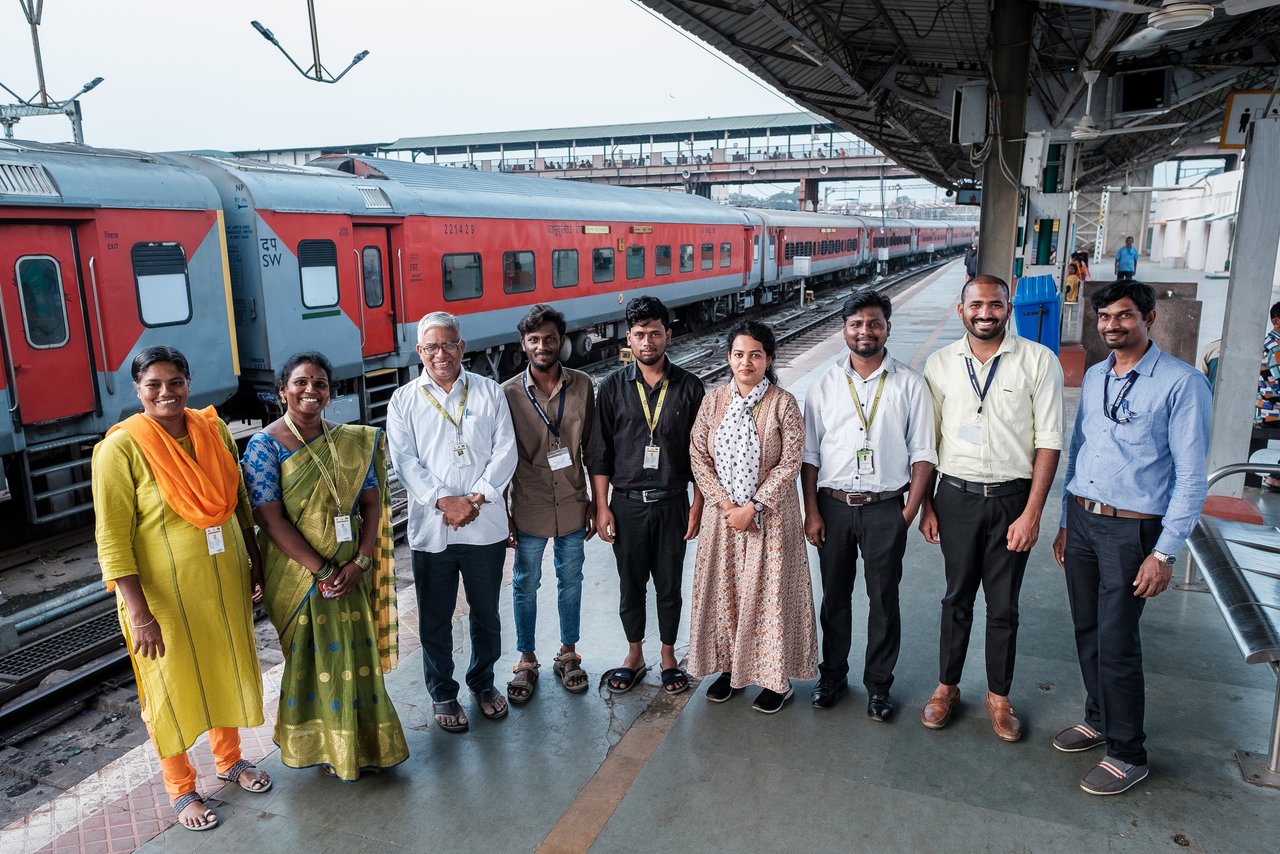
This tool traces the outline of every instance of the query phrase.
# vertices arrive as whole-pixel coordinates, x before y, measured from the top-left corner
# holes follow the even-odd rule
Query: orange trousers
[[[172,757],[160,759],[164,784],[171,801],[196,790],[197,772],[186,752]],[[218,773],[224,773],[242,758],[239,732],[236,727],[211,729],[208,734],[211,751],[215,762],[215,768]]]

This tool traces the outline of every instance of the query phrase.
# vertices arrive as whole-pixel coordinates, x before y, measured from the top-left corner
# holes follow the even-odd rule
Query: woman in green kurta
[[[118,617],[131,655],[143,716],[159,757],[166,789],[182,824],[190,830],[210,830],[219,820],[196,793],[196,772],[185,751],[207,731],[219,778],[236,781],[249,792],[265,792],[271,785],[269,777],[241,757],[238,729],[262,724],[262,684],[251,613],[250,594],[262,595],[251,575],[257,556],[248,499],[235,462],[236,447],[229,432],[212,407],[199,411],[186,408],[191,376],[186,358],[172,347],[150,347],[137,354],[132,365],[134,386],[144,410],[112,428],[93,451],[92,476],[98,556],[105,582],[117,591]]]
[[[250,439],[242,463],[255,516],[262,530],[259,541],[264,560],[265,602],[286,658],[275,730],[283,764],[296,768],[316,766],[344,780],[356,780],[362,771],[391,767],[407,759],[408,751],[398,717],[386,692],[382,674],[397,664],[397,632],[391,525],[387,485],[385,436],[375,427],[327,424],[321,416],[329,401],[331,365],[320,353],[300,353],[287,361],[282,371],[280,393],[287,413]]]

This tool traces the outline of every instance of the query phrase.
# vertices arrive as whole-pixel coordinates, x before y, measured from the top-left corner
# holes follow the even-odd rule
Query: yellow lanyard
[[[310,446],[303,438],[288,414],[286,412],[284,419],[286,425],[294,437],[301,443],[301,447],[307,451],[320,473],[333,497],[335,506],[340,513],[344,510],[339,497],[337,485],[339,474],[337,455],[333,447],[329,429],[323,419],[321,419],[322,429],[325,441],[329,447],[333,471],[332,475],[325,468],[318,457],[312,450]]]
[[[469,391],[469,381],[464,378],[463,383],[463,391],[460,399],[457,419],[451,416],[436,398],[423,386],[418,387],[431,404],[455,429],[459,442],[462,436],[462,422],[465,412]]]
[[[869,448],[871,426],[875,418],[883,389],[887,378],[887,370],[881,373],[869,416],[864,413],[862,404],[856,393],[852,379],[848,374],[846,374],[849,390],[855,406],[855,410],[864,429],[866,439],[864,445]]]
[[[670,380],[664,377],[660,390],[656,406],[651,413],[644,384],[637,378],[636,385],[640,398],[641,404],[650,435],[649,444],[653,445],[653,438],[663,407]]]

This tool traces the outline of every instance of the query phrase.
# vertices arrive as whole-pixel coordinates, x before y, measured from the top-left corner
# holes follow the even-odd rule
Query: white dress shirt
[[[971,362],[979,389],[986,385],[995,356],[981,364],[973,355],[967,335],[931,355],[925,365],[925,376],[934,401],[940,472],[972,482],[997,483],[1032,477],[1034,452],[1038,449],[1062,450],[1063,369],[1052,351],[1038,343],[1019,337],[1007,329],[997,353],[1001,358],[979,414],[979,401],[965,363]]]
[[[818,468],[817,485],[852,493],[896,491],[909,483],[912,464],[919,462],[936,463],[932,401],[922,376],[886,353],[881,366],[865,379],[851,369],[848,354],[818,377],[807,393],[804,418],[806,438],[803,462]],[[885,382],[870,430],[869,445],[850,390],[850,380],[864,415],[869,419],[882,374]],[[874,473],[859,474],[856,455],[865,445],[874,453]]]
[[[425,373],[396,390],[390,399],[386,426],[390,454],[397,474],[408,495],[408,541],[413,550],[436,553],[453,544],[488,545],[508,539],[508,524],[503,494],[513,475],[517,462],[515,439],[508,403],[500,385],[491,380],[463,370],[448,394]],[[485,495],[478,518],[457,530],[450,529],[436,503],[440,497],[463,496],[473,493]],[[461,421],[462,437],[425,395],[429,394],[455,419],[465,386],[470,387]],[[455,462],[455,446],[466,444],[466,462],[461,467]]]

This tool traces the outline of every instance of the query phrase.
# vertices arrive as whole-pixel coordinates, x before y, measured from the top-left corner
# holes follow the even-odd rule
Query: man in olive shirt
[[[548,539],[553,539],[561,646],[554,660],[554,672],[567,690],[577,694],[588,688],[588,679],[575,648],[579,639],[584,543],[594,532],[594,505],[588,493],[584,463],[588,458],[594,412],[594,388],[587,374],[560,365],[559,357],[566,330],[565,316],[547,304],[534,305],[516,326],[529,364],[527,370],[502,384],[514,425],[518,458],[509,496],[510,546],[516,549],[512,583],[518,650],[522,656],[507,687],[510,701],[519,706],[533,697],[540,666],[535,651],[535,631],[543,555]]]

